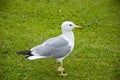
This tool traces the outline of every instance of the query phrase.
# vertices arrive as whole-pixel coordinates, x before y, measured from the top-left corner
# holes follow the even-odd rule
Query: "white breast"
[[[65,57],[66,57],[70,54],[74,47],[74,35],[72,31],[68,33],[62,33],[61,37],[62,37],[66,40],[68,41],[69,45],[71,48],[70,52],[65,56],[61,58],[56,59],[60,62],[62,62]]]
[[[71,48],[70,52],[73,50],[74,46],[74,36],[73,32],[68,32],[70,33],[63,34],[61,35],[64,39],[68,41],[69,45]]]

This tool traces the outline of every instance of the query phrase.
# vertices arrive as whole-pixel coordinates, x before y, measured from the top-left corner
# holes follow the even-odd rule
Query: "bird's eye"
[[[72,24],[69,24],[69,26],[72,26]]]

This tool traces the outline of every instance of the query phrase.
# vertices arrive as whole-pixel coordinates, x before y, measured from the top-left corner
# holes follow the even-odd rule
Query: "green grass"
[[[120,5],[119,0],[1,0],[0,3],[0,80],[119,80],[120,78]],[[56,60],[50,59],[42,59],[31,61],[26,60],[23,55],[16,55],[15,52],[29,49],[37,45],[54,36],[61,34],[60,27],[61,23],[67,20],[73,21],[76,25],[81,25],[85,28],[82,30],[74,30],[75,36],[75,47],[73,51],[64,61],[64,65],[65,69],[69,76],[64,77],[60,77],[58,71],[57,73],[57,68],[60,64],[55,61]]]

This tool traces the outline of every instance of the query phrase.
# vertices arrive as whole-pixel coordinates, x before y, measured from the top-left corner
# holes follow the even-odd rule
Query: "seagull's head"
[[[81,29],[83,28],[80,26],[75,25],[73,22],[69,21],[65,21],[64,23],[63,21],[61,28],[62,26],[62,31],[69,32],[67,31],[72,31],[74,28]]]

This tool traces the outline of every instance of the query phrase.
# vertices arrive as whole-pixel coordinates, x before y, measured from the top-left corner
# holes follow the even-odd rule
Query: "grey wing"
[[[66,55],[70,52],[71,47],[69,46],[67,41],[63,38],[60,36],[53,38],[46,41],[43,45],[38,46],[32,50],[37,52],[36,53],[40,55],[41,56],[45,56],[55,58],[60,58]]]
[[[38,52],[38,54],[40,54],[40,52],[39,52],[38,51],[42,50],[42,49],[44,46],[43,47],[44,43],[50,42],[54,40],[54,38],[50,38],[52,39],[49,39],[42,44],[34,47],[30,49],[32,50],[30,51],[36,51]]]

